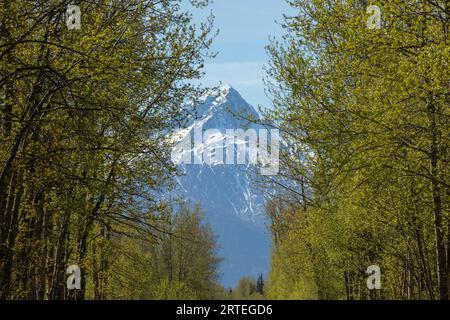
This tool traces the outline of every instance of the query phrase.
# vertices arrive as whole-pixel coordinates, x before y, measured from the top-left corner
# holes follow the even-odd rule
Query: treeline
[[[170,161],[170,144],[167,138],[170,129],[185,118],[179,106],[197,89],[187,84],[190,79],[198,78],[210,43],[211,22],[197,26],[192,24],[190,14],[181,10],[179,1],[170,0],[148,1],[137,0],[51,1],[5,0],[0,2],[0,299],[75,299],[209,297],[217,277],[215,270],[217,263],[214,238],[196,210],[192,212],[185,208],[175,215],[164,199],[175,171]],[[66,267],[77,264],[82,272],[81,290],[68,291],[66,285]],[[66,22],[68,4],[80,6],[81,12],[81,30],[68,30]],[[207,1],[192,1],[195,6],[204,6]]]
[[[217,247],[215,237],[209,225],[204,223],[204,214],[198,205],[191,209],[187,204],[181,204],[176,213],[168,215],[166,223],[160,223],[163,230],[158,239],[144,237],[134,230],[134,234],[118,236],[107,244],[112,267],[99,274],[105,274],[108,278],[106,287],[102,287],[102,295],[95,295],[95,281],[92,282],[94,298],[155,300],[192,299],[216,299],[221,297],[223,288],[218,284],[219,278],[218,267],[221,260],[217,256]]]
[[[260,274],[257,279],[250,277],[244,277],[240,279],[234,290],[229,291],[228,299],[241,300],[265,300],[266,298],[265,282],[262,274]]]
[[[256,279],[252,276],[246,276],[241,278],[234,288],[225,288],[220,286],[216,292],[214,298],[218,300],[265,300],[267,292],[266,289],[266,282],[261,273]]]
[[[268,212],[272,222],[273,249],[268,287],[268,298],[310,299],[449,299],[450,244],[450,1],[441,0],[411,1],[398,0],[380,1],[349,0],[345,1],[291,0],[295,14],[285,19],[286,37],[281,41],[272,43],[268,50],[272,57],[269,69],[269,87],[274,99],[275,109],[266,115],[283,131],[288,150],[281,155],[285,170],[277,182],[282,195],[269,203]],[[366,269],[374,264],[381,269],[381,290],[368,290]],[[381,10],[381,28],[368,28],[366,8],[370,5],[378,5]]]

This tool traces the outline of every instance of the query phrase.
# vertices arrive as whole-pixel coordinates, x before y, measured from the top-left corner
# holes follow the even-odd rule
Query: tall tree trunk
[[[0,299],[5,299],[10,297],[11,291],[11,286],[12,272],[14,252],[15,243],[18,230],[19,212],[21,200],[23,192],[23,187],[21,179],[11,179],[17,183],[18,187],[14,193],[12,202],[12,206],[10,212],[11,213],[7,215],[9,223],[7,226],[7,235],[6,239],[5,254],[2,258],[3,262],[1,271],[0,286],[1,290],[0,295]]]
[[[437,263],[437,272],[439,292],[439,296],[440,300],[448,300],[448,277],[446,240],[445,235],[445,229],[448,227],[443,223],[441,187],[439,181],[439,137],[437,123],[437,114],[438,110],[434,104],[429,105],[430,119],[430,130],[431,136],[430,157],[431,187],[433,210],[434,220],[435,244]]]

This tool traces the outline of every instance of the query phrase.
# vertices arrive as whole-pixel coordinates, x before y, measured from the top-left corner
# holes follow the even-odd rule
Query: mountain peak
[[[237,93],[237,91],[230,85],[226,83],[224,84],[221,83],[220,85],[207,90],[200,98],[200,103],[205,103],[209,100],[214,100],[219,103],[226,101],[226,99],[229,95],[233,93]]]
[[[205,151],[220,141],[222,146],[222,157],[227,153],[227,130],[248,129],[258,130],[261,126],[248,118],[259,119],[258,114],[252,106],[245,101],[239,93],[228,84],[221,84],[213,89],[208,90],[196,103],[189,106],[193,112],[187,127],[176,132],[175,140],[180,146],[174,147],[173,159],[180,159],[188,154],[190,159],[202,159],[201,164],[190,163],[180,164],[180,170],[184,175],[177,177],[178,187],[175,193],[184,197],[194,204],[200,203],[206,214],[207,219],[218,237],[218,241],[221,247],[220,254],[224,259],[221,270],[224,274],[222,281],[223,285],[232,287],[236,285],[240,278],[251,275],[256,276],[261,272],[268,273],[270,238],[265,227],[266,222],[264,193],[255,185],[257,168],[248,164],[226,164],[219,161],[213,164],[207,164],[204,160]],[[192,144],[192,140],[197,132],[205,132],[209,129],[219,130],[223,135],[218,135],[203,141]]]
[[[229,93],[230,89],[233,89],[234,90],[230,84],[226,83],[222,84],[219,85],[219,90],[222,92]]]
[[[249,117],[255,119],[259,119],[259,114],[251,105],[247,103],[237,90],[227,83],[222,84],[206,91],[197,101],[197,103],[192,103],[190,107],[191,107],[195,115],[195,119],[204,118],[211,118],[214,114],[214,118],[228,119],[229,125],[240,127],[243,124],[240,122],[246,122],[240,117]]]

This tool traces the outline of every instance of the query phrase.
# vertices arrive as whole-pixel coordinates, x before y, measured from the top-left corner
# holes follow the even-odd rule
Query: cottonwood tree
[[[151,1],[136,0],[92,1],[15,1],[1,1],[0,8],[0,281],[0,298],[59,299],[69,298],[65,285],[65,269],[68,264],[78,264],[82,270],[82,290],[70,293],[71,298],[85,298],[86,284],[92,279],[96,298],[106,298],[102,287],[107,286],[111,240],[123,225],[131,226],[154,237],[159,231],[158,225],[164,205],[157,193],[168,189],[169,179],[176,172],[170,161],[170,145],[167,135],[171,127],[184,118],[179,107],[188,96],[197,90],[186,81],[200,76],[203,59],[208,53],[212,20],[197,26],[192,24],[190,14],[181,10],[178,1],[169,0]],[[79,5],[82,17],[80,30],[68,30],[65,22],[68,4]],[[193,1],[194,6],[204,6],[208,1]]]
[[[274,42],[268,49],[273,58],[269,69],[269,86],[276,108],[266,117],[276,123],[298,149],[307,149],[310,156],[303,165],[307,186],[312,195],[305,208],[296,211],[301,218],[286,214],[284,220],[294,219],[293,228],[285,231],[284,236],[299,240],[274,249],[274,262],[286,257],[284,262],[272,269],[269,279],[269,295],[286,294],[280,289],[293,287],[298,294],[306,285],[312,297],[326,297],[325,288],[332,297],[361,298],[378,298],[380,293],[369,292],[364,286],[364,271],[369,265],[380,264],[383,276],[383,298],[430,299],[448,299],[449,273],[449,128],[449,111],[448,104],[450,75],[448,71],[449,51],[448,33],[449,1],[391,1],[380,3],[383,26],[379,29],[367,29],[367,1],[294,0],[290,2],[297,13],[285,20],[287,35],[280,43]],[[315,259],[320,259],[328,268],[297,274],[297,280],[292,282],[285,264],[295,269],[295,262],[306,267],[316,265]],[[339,283],[329,279],[322,283],[328,269],[328,274],[337,274]],[[303,175],[291,171],[297,180]],[[277,214],[277,221],[283,220],[283,214]],[[289,258],[290,251],[297,253]]]

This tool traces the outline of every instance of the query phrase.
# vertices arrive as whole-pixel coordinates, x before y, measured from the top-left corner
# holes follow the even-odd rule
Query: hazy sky
[[[293,13],[284,0],[216,0],[209,8],[201,11],[194,10],[195,22],[204,21],[211,9],[215,17],[215,27],[221,32],[215,39],[212,49],[219,53],[215,59],[207,61],[205,68],[206,76],[201,82],[207,86],[217,85],[220,81],[228,83],[241,93],[244,98],[251,104],[256,107],[260,104],[267,106],[271,103],[265,94],[262,79],[264,75],[263,66],[268,62],[268,57],[265,51],[265,47],[269,42],[269,36],[275,36],[280,39],[283,31],[280,25],[284,13]]]

